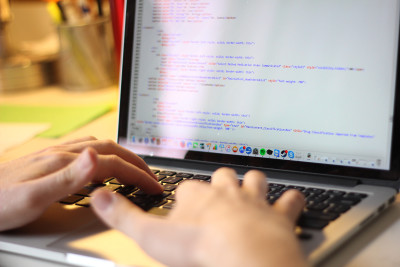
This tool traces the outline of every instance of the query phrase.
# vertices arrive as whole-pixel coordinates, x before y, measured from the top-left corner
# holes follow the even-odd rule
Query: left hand
[[[38,218],[49,205],[77,191],[90,182],[100,182],[111,176],[117,177],[120,182],[126,184],[135,184],[149,194],[157,194],[162,192],[163,188],[157,181],[156,177],[141,158],[112,141],[104,141],[91,137],[85,137],[57,146],[51,147],[12,161],[0,164],[0,231],[10,229],[24,225]]]

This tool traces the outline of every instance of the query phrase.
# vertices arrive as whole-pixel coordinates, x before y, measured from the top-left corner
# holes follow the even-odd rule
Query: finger
[[[76,192],[92,180],[97,170],[98,160],[96,152],[92,149],[88,148],[81,153],[78,158],[64,168],[58,171],[39,179],[34,180],[24,183],[28,195],[32,198],[32,202],[41,205],[50,204],[69,194]]]
[[[82,137],[70,140],[60,144],[63,145],[67,145],[79,143],[89,141],[93,141],[97,140],[97,138],[92,136],[84,136],[86,137]]]
[[[282,213],[289,218],[289,219],[294,225],[304,207],[305,203],[304,197],[302,193],[301,193],[297,190],[289,190],[286,192],[275,202],[274,207],[277,210]]]
[[[87,137],[83,137],[74,139],[64,142],[57,146],[45,148],[35,152],[32,154],[39,154],[44,152],[47,151],[51,150],[55,148],[59,148],[61,146],[65,146],[74,144],[84,142],[90,141],[94,141],[98,139],[92,136],[85,136]],[[81,151],[77,151],[77,152],[81,152],[84,150],[79,150]]]
[[[242,189],[246,191],[252,195],[258,198],[265,200],[266,197],[267,187],[266,177],[264,173],[255,170],[251,170],[244,175],[244,177],[242,185]]]
[[[109,140],[96,140],[94,141],[89,141],[72,144],[62,149],[72,152],[79,153],[88,147],[92,147],[96,150],[98,154],[105,155],[116,155],[121,158],[130,163],[137,166],[148,173],[153,179],[157,180],[157,178],[152,172],[144,160],[134,153],[129,150],[124,148],[113,141]]]
[[[224,188],[229,189],[233,189],[238,188],[239,184],[239,181],[236,173],[233,169],[227,168],[220,168],[213,173],[211,182],[212,186]]]
[[[160,260],[168,266],[188,266],[193,264],[185,262],[188,253],[194,249],[190,249],[191,245],[195,239],[195,232],[191,226],[171,222],[163,218],[146,213],[123,197],[118,194],[113,193],[103,189],[99,189],[94,192],[91,199],[91,206],[95,212],[107,225],[120,231],[132,238],[153,258]],[[182,253],[186,256],[182,257]],[[174,240],[177,242],[170,242]]]
[[[96,177],[95,181],[102,182],[105,178],[112,177],[117,178],[119,182],[128,185],[134,185],[139,187],[149,194],[159,194],[163,192],[163,188],[149,173],[138,167],[114,155],[99,155],[99,166]]]
[[[114,155],[98,155],[97,171],[93,177],[93,182],[103,182],[106,178],[115,177],[122,183],[128,185],[135,185],[139,187],[149,194],[159,194],[163,191],[163,187],[147,172],[140,168]],[[30,174],[35,174],[39,178],[50,173],[58,171],[74,161],[78,156],[80,155],[74,152],[64,151],[59,151],[51,153],[45,155],[39,166],[30,171]],[[91,148],[91,150],[96,151]]]

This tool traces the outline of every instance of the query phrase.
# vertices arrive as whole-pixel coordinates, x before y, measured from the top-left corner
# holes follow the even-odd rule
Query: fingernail
[[[112,204],[113,200],[114,197],[112,193],[104,191],[100,192],[96,192],[98,193],[94,194],[91,200],[92,204],[96,207],[96,209],[104,211],[108,209]]]

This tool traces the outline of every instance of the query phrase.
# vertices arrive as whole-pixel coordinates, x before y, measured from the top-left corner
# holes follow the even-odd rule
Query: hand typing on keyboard
[[[194,179],[183,182],[176,191],[174,208],[165,217],[155,216],[145,212],[141,207],[135,205],[127,198],[104,189],[97,190],[92,195],[91,206],[100,217],[109,225],[118,229],[137,241],[140,246],[152,257],[169,266],[307,266],[302,254],[296,237],[293,230],[297,219],[304,206],[304,197],[299,191],[289,190],[276,200],[273,206],[269,205],[265,199],[267,188],[265,177],[260,171],[250,171],[245,176],[241,187],[235,173],[232,169],[223,168],[216,171],[213,175],[210,183],[205,183]]]
[[[38,218],[49,205],[77,191],[90,182],[101,182],[106,178],[113,176],[119,177],[119,181],[128,185],[136,185],[148,194],[157,194],[163,191],[162,186],[157,182],[157,178],[150,170],[141,158],[111,141],[100,141],[93,137],[85,137],[57,146],[48,148],[43,150],[12,161],[0,164],[0,231],[15,228],[26,224]]]

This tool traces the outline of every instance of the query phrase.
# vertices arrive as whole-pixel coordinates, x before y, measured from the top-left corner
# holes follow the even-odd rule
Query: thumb
[[[119,230],[132,238],[137,239],[142,231],[138,231],[138,230],[142,224],[141,222],[146,219],[144,212],[138,207],[129,202],[127,199],[119,195],[103,189],[98,189],[92,194],[91,201],[91,206],[94,210],[97,215],[108,225]]]
[[[146,213],[119,194],[103,189],[98,189],[92,194],[91,201],[91,206],[99,217],[108,225],[120,231],[136,241],[139,246],[151,257],[164,263],[168,266],[193,266],[192,254],[194,241],[197,239],[197,226],[190,224],[184,224],[177,222],[173,222],[168,219]],[[177,240],[177,242],[171,242],[171,240]]]

